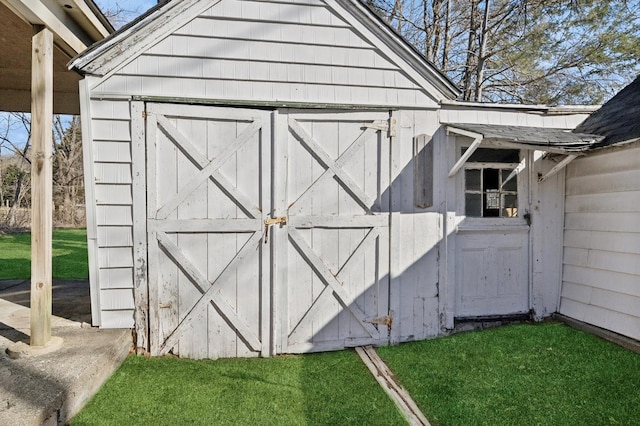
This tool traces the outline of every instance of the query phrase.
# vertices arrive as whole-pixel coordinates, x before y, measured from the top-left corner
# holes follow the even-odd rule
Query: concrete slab
[[[63,343],[59,350],[41,355],[12,359],[7,356],[6,349],[17,342],[29,342],[29,281],[0,281],[0,425],[48,425],[65,424],[86,402],[121,363],[131,350],[131,330],[101,330],[90,326],[90,312],[89,285],[87,281],[54,281],[52,335],[62,339]]]

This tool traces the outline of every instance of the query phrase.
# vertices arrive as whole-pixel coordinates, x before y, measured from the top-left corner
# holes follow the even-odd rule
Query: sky
[[[122,10],[122,18],[115,22],[114,26],[119,27],[134,19],[138,16],[157,4],[157,0],[93,0],[107,16],[111,11]]]

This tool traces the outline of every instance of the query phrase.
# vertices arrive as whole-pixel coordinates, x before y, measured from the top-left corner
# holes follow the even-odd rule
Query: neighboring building
[[[328,350],[364,344],[384,344],[428,338],[450,331],[459,321],[531,317],[540,319],[557,311],[562,270],[565,165],[602,140],[601,136],[570,131],[594,109],[458,103],[455,86],[359,2],[340,0],[270,1],[180,1],[164,2],[72,61],[69,66],[86,76],[81,83],[87,197],[89,252],[94,326],[136,328],[137,346],[157,354],[173,353],[192,358],[250,356]]]
[[[575,131],[598,134],[605,137],[588,155],[573,162],[567,167],[563,274],[562,293],[559,310],[563,314],[635,339],[640,339],[640,76],[577,127]]]

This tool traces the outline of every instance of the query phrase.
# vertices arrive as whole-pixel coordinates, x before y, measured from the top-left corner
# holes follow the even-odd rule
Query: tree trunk
[[[463,82],[463,100],[471,100],[471,93],[472,75],[474,75],[474,64],[476,57],[476,52],[474,51],[474,47],[476,36],[476,17],[478,2],[480,0],[471,0],[471,8],[469,20],[469,33]]]
[[[397,20],[397,27],[396,29],[398,33],[402,33],[402,20],[401,20],[403,5],[403,0],[395,0],[393,9],[389,18],[389,24],[393,19],[395,16]]]
[[[450,47],[450,4],[451,0],[446,0],[445,6],[446,8],[445,14],[444,31],[443,49],[441,69],[443,72],[447,70],[448,58]]]
[[[433,43],[432,56],[430,59],[433,64],[437,63],[438,58],[440,50],[441,38],[442,31],[441,28],[441,22],[442,18],[441,16],[442,0],[433,0],[433,18],[432,22],[433,32]]]
[[[482,93],[486,55],[486,48],[488,33],[488,23],[490,0],[485,0],[485,7],[481,32],[481,37],[478,55],[478,60],[476,73],[475,92],[475,101],[480,102],[482,101]]]

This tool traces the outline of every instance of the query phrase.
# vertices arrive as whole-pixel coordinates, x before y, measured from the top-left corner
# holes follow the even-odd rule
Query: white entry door
[[[271,148],[270,113],[258,110],[165,104],[148,104],[146,127],[147,155],[147,187],[149,280],[150,286],[150,338],[152,355],[171,353],[190,358],[245,357],[269,353],[271,299],[270,292],[269,249],[262,243],[263,225],[270,202]]]
[[[311,112],[281,113],[277,130],[279,136],[276,149],[275,181],[279,187],[281,212],[286,214],[285,237],[281,237],[276,248],[278,263],[287,265],[277,276],[278,335],[277,351],[290,353],[329,350],[365,344],[388,342],[388,308],[389,286],[388,260],[389,224],[389,114],[382,112]]]
[[[481,147],[472,154],[460,172],[458,184],[458,221],[455,246],[455,318],[495,317],[529,313],[529,230],[528,215],[529,207],[528,192],[529,153],[515,149],[504,149]],[[465,148],[460,146],[457,154],[462,155]]]

